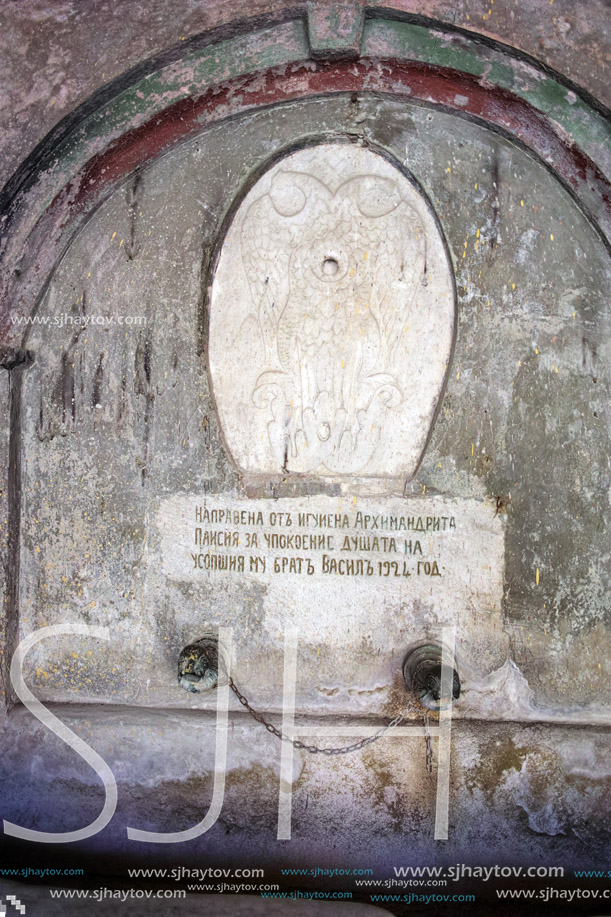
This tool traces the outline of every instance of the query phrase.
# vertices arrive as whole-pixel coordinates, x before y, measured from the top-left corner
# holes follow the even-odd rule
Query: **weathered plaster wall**
[[[426,772],[423,739],[386,739],[357,754],[331,759],[296,751],[293,772],[293,832],[291,841],[277,841],[279,742],[261,728],[253,728],[250,720],[232,716],[224,806],[216,826],[189,844],[151,845],[127,840],[125,827],[168,832],[191,829],[207,813],[214,775],[214,718],[201,712],[158,711],[146,719],[131,710],[76,707],[62,710],[62,719],[98,751],[111,767],[120,785],[120,804],[110,827],[87,844],[70,845],[71,865],[91,864],[94,857],[100,874],[116,871],[119,858],[167,863],[264,865],[268,881],[284,867],[346,866],[373,868],[375,876],[388,878],[389,864],[442,865],[491,863],[563,865],[567,870],[591,868],[593,861],[603,870],[609,839],[609,731],[540,725],[464,722],[455,726],[452,744],[450,834],[443,844],[433,839],[436,778]],[[18,824],[32,823],[32,800],[36,800],[37,830],[72,831],[93,820],[102,808],[103,794],[95,774],[47,730],[40,729],[28,713],[20,710],[8,729],[2,755],[5,818]],[[322,889],[321,877],[313,877],[309,886]],[[25,760],[33,762],[27,773],[22,765]]]
[[[226,27],[242,16],[269,18],[280,16],[289,5],[285,0],[256,0],[247,4],[240,0],[208,0],[204,3],[175,0],[169,5],[161,0],[119,4],[102,0],[47,2],[43,0],[8,0],[2,5],[3,51],[0,66],[1,131],[0,150],[0,185],[4,184],[18,165],[57,123],[97,91],[135,67],[217,27]],[[608,32],[608,5],[602,0],[556,0],[552,3],[535,0],[490,3],[490,0],[396,0],[376,5],[436,19],[497,40],[528,53],[583,86],[604,103],[611,105],[609,63],[611,56]],[[295,0],[289,8],[304,6],[303,0]]]
[[[175,685],[179,649],[211,624],[234,624],[236,678],[258,706],[278,711],[282,680],[281,626],[267,622],[266,582],[201,576],[186,569],[181,512],[192,498],[297,502],[314,493],[327,502],[342,496],[335,484],[280,481],[249,490],[230,459],[208,381],[205,309],[212,253],[229,208],[271,155],[300,141],[341,132],[392,154],[417,179],[438,215],[455,272],[458,301],[457,337],[447,384],[426,454],[405,496],[429,508],[448,500],[483,513],[489,536],[464,532],[464,568],[503,545],[472,608],[460,609],[457,660],[464,686],[453,728],[449,841],[433,841],[435,779],[426,773],[423,739],[394,739],[331,762],[297,752],[293,772],[293,841],[275,841],[280,745],[233,703],[225,809],[213,830],[179,851],[182,863],[235,857],[269,866],[368,860],[381,877],[406,851],[420,863],[487,862],[544,862],[591,868],[606,864],[609,844],[609,464],[609,259],[596,219],[604,218],[603,176],[609,157],[603,118],[588,94],[608,99],[608,38],[605,3],[494,4],[392,4],[511,44],[586,87],[583,98],[518,60],[509,68],[498,49],[371,19],[362,45],[375,63],[388,55],[464,74],[402,83],[401,70],[369,63],[315,66],[307,57],[324,54],[324,4],[310,10],[310,28],[285,4],[248,4],[259,30],[286,17],[282,44],[274,31],[197,57],[213,25],[228,25],[245,4],[172,5],[7,3],[3,87],[8,111],[2,163],[7,177],[59,118],[140,63],[160,54],[168,69],[133,87],[65,139],[59,162],[47,161],[35,189],[5,250],[6,306],[44,317],[125,314],[147,319],[139,328],[33,327],[26,339],[8,324],[11,345],[35,351],[34,365],[13,372],[13,454],[3,434],[7,504],[14,553],[6,555],[10,639],[67,619],[111,628],[110,644],[75,637],[50,640],[28,656],[27,681],[108,761],[119,783],[119,809],[110,827],[74,851],[74,858],[113,873],[119,856],[146,859],[176,851],[127,841],[125,826],[170,832],[191,827],[206,812],[214,776],[213,697],[191,698]],[[344,637],[338,616],[323,607],[304,644],[297,681],[297,713],[378,725],[399,711],[405,699],[400,666],[411,641],[433,638],[455,607],[438,594],[437,611],[422,613],[381,590],[377,627],[327,646],[330,629]],[[5,724],[0,756],[7,820],[44,830],[73,830],[97,816],[102,800],[99,782],[85,763],[22,709],[14,708]],[[235,76],[275,65],[272,78],[237,81]],[[1,401],[8,412],[10,389],[3,369]],[[309,101],[308,93],[328,93],[341,82],[342,93]],[[187,44],[196,56],[172,62]],[[209,79],[213,101],[200,104]],[[8,366],[25,357],[8,350]],[[171,101],[184,106],[162,115]]]
[[[417,588],[405,582],[388,601],[387,621],[352,629],[351,648],[342,652],[338,625],[315,625],[320,597],[298,588],[301,604],[317,606],[296,614],[323,660],[317,692],[304,671],[304,709],[353,702],[346,694],[346,674],[359,671],[364,708],[386,709],[386,697],[409,643],[433,636],[434,627],[459,621],[460,660],[469,672],[463,702],[470,715],[599,716],[609,715],[608,660],[600,644],[608,610],[608,544],[599,534],[608,523],[608,258],[605,247],[566,192],[541,165],[498,135],[432,109],[363,95],[280,106],[201,134],[124,186],[97,212],[64,258],[37,313],[49,326],[33,326],[24,344],[38,356],[24,376],[21,633],[75,616],[91,624],[116,624],[121,630],[83,683],[71,650],[32,652],[29,664],[42,697],[60,701],[82,693],[125,703],[189,703],[173,681],[176,653],[202,629],[216,623],[235,623],[237,647],[261,702],[278,704],[282,675],[282,639],[266,621],[265,589],[251,578],[244,590],[192,568],[194,506],[207,494],[228,494],[230,503],[245,491],[223,436],[199,344],[201,253],[212,249],[232,199],[269,156],[302,139],[357,128],[368,143],[392,153],[418,181],[438,214],[456,274],[459,325],[448,383],[428,448],[408,491],[417,498],[405,508],[406,515],[456,514],[470,605],[457,597],[459,578],[436,596],[433,618],[406,620],[400,596]],[[237,368],[257,353],[252,328],[241,343],[239,323],[226,316],[228,363]],[[526,680],[512,703],[503,693],[487,698],[486,679],[497,679],[510,657]],[[114,316],[118,312],[143,326],[74,326],[84,316]],[[461,500],[480,500],[489,509],[482,535]],[[506,542],[499,568],[492,543],[497,528]],[[477,591],[477,570],[490,564],[489,583]],[[244,449],[255,434],[244,424]],[[238,264],[232,270],[236,286],[244,269]],[[401,534],[398,547],[416,536]],[[424,535],[424,560],[432,555]],[[436,334],[433,320],[422,333]],[[409,373],[418,372],[412,354]]]

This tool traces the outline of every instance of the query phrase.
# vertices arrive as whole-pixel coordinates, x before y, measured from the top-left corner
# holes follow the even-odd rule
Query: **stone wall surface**
[[[0,96],[3,102],[0,185],[6,181],[24,158],[57,122],[97,91],[132,68],[216,27],[225,28],[241,17],[276,17],[286,10],[305,6],[302,0],[287,4],[285,0],[259,0],[246,4],[240,0],[208,0],[204,3],[173,0],[171,5],[157,0],[120,5],[102,0],[48,2],[41,0],[7,0],[2,9],[3,51],[0,67]],[[490,4],[489,0],[428,0],[424,3],[413,0],[394,1],[375,5],[404,11],[461,27],[518,48],[569,77],[609,106],[609,68],[608,5],[602,0],[554,0],[553,4],[534,1]]]
[[[211,625],[240,623],[236,646],[266,704],[279,697],[284,629],[290,623],[301,626],[315,652],[320,687],[313,692],[312,673],[304,671],[304,703],[336,707],[345,699],[346,673],[359,672],[364,705],[382,706],[408,646],[452,622],[459,624],[459,656],[469,672],[463,703],[480,691],[471,715],[486,701],[485,680],[498,679],[511,659],[524,679],[515,708],[499,697],[496,713],[510,717],[536,710],[594,717],[608,713],[607,662],[599,648],[607,611],[608,543],[599,535],[608,515],[607,429],[608,260],[604,247],[574,204],[544,168],[499,136],[431,109],[361,97],[356,115],[350,97],[286,105],[202,134],[125,185],[97,212],[62,261],[37,314],[52,324],[32,327],[25,344],[39,356],[23,377],[24,452],[21,606],[22,633],[72,617],[116,627],[121,646],[95,650],[93,671],[58,640],[40,646],[28,660],[37,688],[46,699],[67,700],[82,693],[125,703],[188,703],[172,680],[176,653]],[[260,484],[262,500],[252,501],[223,441],[223,431],[197,344],[201,250],[213,246],[229,204],[246,179],[275,151],[303,138],[328,134],[357,118],[370,146],[380,145],[408,168],[435,207],[456,268],[458,324],[452,367],[430,442],[416,476],[394,485],[413,497],[382,503],[376,493],[350,496],[347,528],[316,528],[315,514],[345,512],[347,499],[315,499],[298,476],[295,495],[278,503],[278,493]],[[370,539],[395,537],[389,554],[382,543],[365,557],[411,564],[395,590],[358,575],[343,618],[316,590],[346,577],[323,573],[323,556],[351,559],[352,538]],[[316,577],[290,569],[281,577],[277,600],[270,591],[274,576],[252,574],[247,533],[257,534],[261,549],[281,534],[324,535],[326,547],[304,552],[316,560]],[[256,328],[222,315],[228,338],[213,346],[227,354],[224,376],[256,357]],[[258,410],[246,395],[235,435],[254,453],[268,421],[265,407],[255,432],[246,425]],[[201,568],[207,552],[245,558],[247,577]],[[198,522],[197,506],[225,513],[257,511],[262,522]],[[119,303],[124,317],[145,320],[145,326],[73,325],[83,314],[112,317]],[[412,528],[372,530],[356,520],[358,512],[401,520]],[[443,577],[423,577],[423,564],[436,561],[443,539],[451,546]],[[226,285],[248,298],[245,266],[234,266]],[[203,536],[218,532],[239,542],[237,549],[201,546]],[[269,526],[269,512],[293,512],[293,527]],[[467,592],[459,599],[456,578],[464,574]],[[418,373],[415,353],[407,360],[408,375]],[[377,613],[358,595],[370,590]],[[236,381],[226,395],[240,405]],[[419,335],[437,334],[431,318]],[[289,544],[279,555],[304,555]],[[472,510],[480,503],[482,520],[476,523]],[[313,516],[300,528],[299,514]]]
[[[97,818],[105,798],[98,774],[22,705],[28,691],[7,670],[19,640],[26,644],[24,684],[108,763],[118,787],[118,811],[100,834],[73,845],[74,859],[111,876],[126,862],[151,862],[180,850],[180,862],[265,863],[267,878],[292,865],[360,864],[382,878],[407,850],[417,863],[541,863],[595,869],[608,861],[610,680],[609,243],[608,6],[604,3],[397,2],[335,5],[270,2],[189,4],[43,3],[5,3],[1,90],[6,100],[0,166],[8,179],[2,255],[3,310],[1,475],[4,694],[0,767],[4,820],[39,831],[73,831]],[[406,690],[402,666],[411,650],[443,644],[461,680],[452,715],[447,841],[436,836],[446,717],[423,709]],[[349,745],[404,713],[399,730],[347,755],[329,756],[287,749],[228,692],[226,665],[237,686],[265,717],[320,745]],[[217,691],[188,694],[176,677],[182,649],[221,628],[223,656]],[[176,847],[148,844],[125,831],[189,832],[221,793],[222,807],[210,830]],[[229,695],[225,796],[219,785],[221,734],[214,716]],[[1,840],[8,857],[24,849],[8,835]]]
[[[386,877],[389,864],[442,865],[492,863],[528,866],[538,864],[586,870],[609,844],[608,728],[586,730],[542,724],[460,723],[454,725],[451,764],[450,837],[443,845],[433,839],[436,775],[426,773],[424,739],[388,738],[356,754],[325,761],[304,751],[296,752],[293,773],[293,834],[290,842],[276,840],[279,742],[263,730],[254,730],[246,714],[234,716],[229,742],[224,807],[216,826],[189,844],[152,846],[128,840],[125,827],[170,833],[194,827],[207,813],[214,779],[214,718],[205,714],[159,710],[145,719],[136,712],[117,708],[107,711],[75,707],[72,712],[62,711],[62,718],[109,763],[120,786],[120,802],[114,819],[95,841],[72,847],[75,867],[99,857],[99,872],[112,875],[120,857],[138,860],[170,855],[186,865],[215,864],[264,865],[266,878],[280,878],[280,868],[350,865],[372,868],[375,877]],[[31,799],[37,798],[36,828],[40,831],[71,831],[91,822],[103,807],[103,791],[95,774],[54,736],[21,710],[7,732],[2,757],[6,819],[19,825],[31,819]],[[312,877],[309,885],[320,888],[320,877]],[[32,761],[26,777],[22,760]]]

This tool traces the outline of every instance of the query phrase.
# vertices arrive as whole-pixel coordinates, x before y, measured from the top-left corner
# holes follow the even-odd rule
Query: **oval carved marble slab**
[[[292,153],[273,165],[253,186],[236,211],[221,248],[213,278],[210,301],[209,362],[214,393],[228,448],[241,470],[252,475],[305,474],[341,479],[349,477],[408,478],[415,472],[433,422],[451,356],[455,321],[455,298],[451,268],[441,234],[427,201],[401,170],[379,153],[346,143],[324,143]]]

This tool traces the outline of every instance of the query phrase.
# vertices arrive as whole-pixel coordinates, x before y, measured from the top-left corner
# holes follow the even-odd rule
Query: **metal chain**
[[[428,775],[433,773],[433,751],[429,726],[430,726],[430,720],[429,711],[426,710],[423,715],[426,751],[426,767]]]
[[[387,731],[396,726],[405,718],[407,711],[400,713],[377,733],[348,746],[342,747],[321,748],[316,746],[307,744],[284,734],[273,724],[265,720],[263,716],[252,707],[247,699],[239,690],[231,678],[229,678],[229,686],[240,702],[254,719],[265,727],[267,731],[274,735],[279,739],[290,743],[296,748],[307,751],[312,754],[318,753],[331,756],[349,753],[360,749],[375,742],[384,735]]]

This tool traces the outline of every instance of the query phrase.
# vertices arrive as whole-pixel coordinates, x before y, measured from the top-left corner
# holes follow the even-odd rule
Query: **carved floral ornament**
[[[213,389],[227,445],[240,469],[252,475],[304,474],[337,478],[408,478],[415,472],[432,425],[451,357],[455,320],[455,298],[451,267],[440,231],[425,197],[387,157],[358,146],[337,142],[308,147],[284,157],[260,177],[239,205],[223,241],[213,278],[210,302],[209,359]]]

